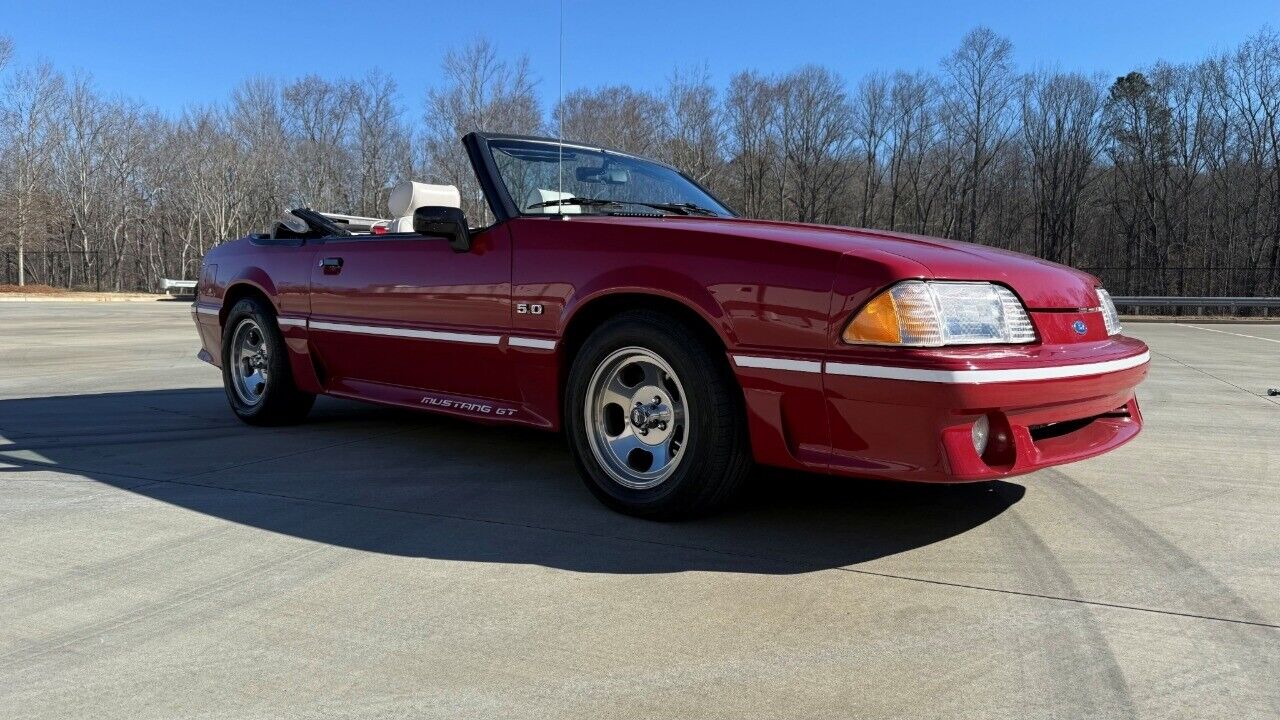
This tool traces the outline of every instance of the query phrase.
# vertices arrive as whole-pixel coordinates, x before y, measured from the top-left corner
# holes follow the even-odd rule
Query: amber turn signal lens
[[[901,344],[900,324],[897,309],[891,292],[886,290],[865,305],[843,332],[843,340],[848,343],[861,344]]]
[[[928,347],[1006,343],[1030,343],[1036,340],[1035,331],[1024,307],[1012,290],[994,283],[970,281],[929,281],[911,279],[902,281],[879,294],[861,308],[842,333],[844,343]]]

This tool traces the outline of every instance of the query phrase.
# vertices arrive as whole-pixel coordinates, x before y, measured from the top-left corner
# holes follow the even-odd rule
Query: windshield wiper
[[[539,202],[528,205],[525,209],[533,209],[547,207],[570,205],[589,206],[619,205],[624,204],[618,201],[592,198],[570,197]]]
[[[546,207],[572,205],[585,206],[606,206],[639,205],[682,215],[698,214],[718,217],[719,213],[692,203],[659,203],[623,200],[615,200],[592,198],[571,197],[540,202],[528,205],[525,209],[533,209]]]
[[[676,203],[649,203],[637,203],[657,209],[679,212],[686,215],[691,214],[714,216],[718,217],[719,213],[690,202]]]

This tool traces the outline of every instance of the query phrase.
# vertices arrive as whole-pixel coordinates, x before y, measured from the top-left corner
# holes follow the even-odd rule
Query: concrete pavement
[[[762,472],[739,507],[713,519],[679,524],[649,523],[609,513],[583,490],[558,437],[323,399],[308,424],[284,429],[245,428],[229,414],[214,369],[194,360],[195,338],[185,303],[71,305],[0,306],[0,716],[25,718],[534,717],[1268,718],[1280,715],[1280,398],[1265,398],[1266,387],[1280,387],[1280,327],[1130,325],[1153,349],[1152,375],[1140,392],[1148,428],[1134,443],[1108,456],[1010,481],[976,486],[919,487]]]

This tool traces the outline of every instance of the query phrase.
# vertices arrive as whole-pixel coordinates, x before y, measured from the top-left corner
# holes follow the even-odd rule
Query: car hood
[[[1029,309],[1077,309],[1098,307],[1097,279],[1087,273],[1027,255],[976,244],[895,232],[746,219],[681,218],[665,217],[658,222],[688,231],[740,236],[827,250],[857,257],[861,253],[887,253],[902,259],[904,276],[931,279],[988,281],[1007,285],[1017,292]]]

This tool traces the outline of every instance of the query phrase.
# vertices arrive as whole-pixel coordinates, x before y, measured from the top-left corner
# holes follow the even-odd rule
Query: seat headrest
[[[572,193],[540,188],[532,188],[526,199],[525,207],[521,208],[521,212],[530,212],[546,214],[581,214],[581,207],[574,205],[558,205],[544,206],[540,208],[534,208],[530,206],[543,202],[573,198]]]
[[[389,197],[388,208],[393,218],[411,216],[418,207],[429,206],[441,206],[461,208],[460,195],[457,187],[450,185],[439,185],[420,183],[412,181],[403,181],[394,187]]]

